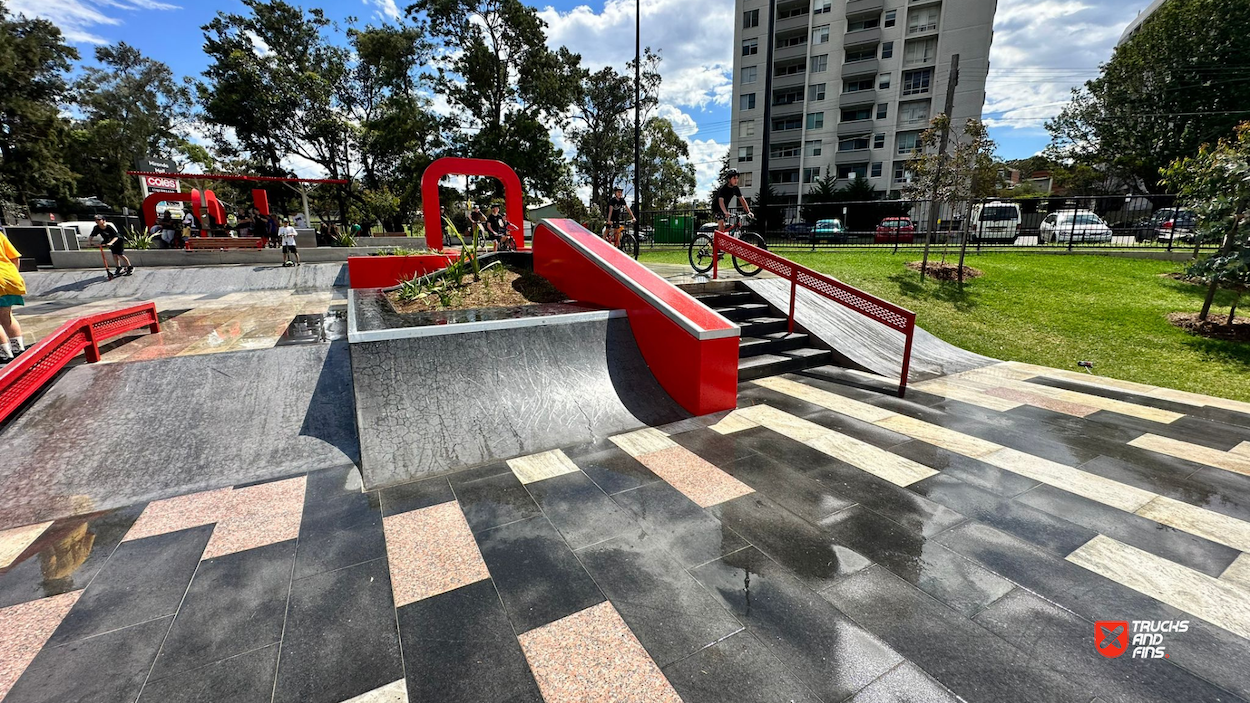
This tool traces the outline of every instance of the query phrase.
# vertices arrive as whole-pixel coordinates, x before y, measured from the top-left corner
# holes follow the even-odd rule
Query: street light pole
[[[640,109],[641,105],[640,76],[641,64],[640,33],[641,0],[636,0],[636,44],[635,67],[635,112],[634,157],[634,205],[632,211],[634,215],[634,228],[635,244],[640,240],[640,223],[638,219],[640,213],[640,180],[641,158],[640,153],[641,137]]]

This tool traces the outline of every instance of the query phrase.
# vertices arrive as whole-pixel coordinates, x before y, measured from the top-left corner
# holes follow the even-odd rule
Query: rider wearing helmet
[[[602,236],[607,240],[609,231],[614,232],[614,239],[616,229],[623,223],[625,214],[629,215],[631,223],[635,218],[623,196],[623,189],[619,186],[613,189],[613,195],[607,200],[607,219]],[[613,241],[614,245],[619,246],[619,241]]]
[[[725,227],[725,222],[736,197],[740,201],[745,214],[752,215],[750,209],[738,186],[740,173],[737,169],[731,169],[726,172],[725,183],[713,194],[712,205],[713,217],[718,221],[717,229],[723,231]]]

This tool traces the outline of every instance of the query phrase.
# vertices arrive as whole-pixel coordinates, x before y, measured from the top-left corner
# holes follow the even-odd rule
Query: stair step
[[[798,371],[830,363],[833,352],[807,347],[776,353],[769,353],[739,359],[739,382]]]
[[[753,302],[739,305],[715,308],[715,311],[730,320],[744,320],[763,315],[768,313],[771,309],[767,303]]]
[[[788,319],[764,316],[738,321],[741,331],[741,335],[745,337],[761,337],[772,333],[783,332],[788,329]]]
[[[696,296],[696,300],[709,307],[715,308],[736,306],[741,304],[756,301],[755,295],[749,291],[731,291],[733,292],[713,293]]]
[[[783,331],[756,336],[742,336],[740,340],[739,353],[741,359],[762,354],[793,350],[808,346],[810,339],[808,335],[800,333],[790,334]]]

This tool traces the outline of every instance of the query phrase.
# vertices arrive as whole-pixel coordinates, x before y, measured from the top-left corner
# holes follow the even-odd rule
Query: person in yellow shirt
[[[24,305],[24,296],[26,292],[25,282],[19,272],[18,265],[20,254],[0,228],[0,364],[12,361],[15,356],[25,350],[24,342],[20,325],[11,313],[14,305]]]

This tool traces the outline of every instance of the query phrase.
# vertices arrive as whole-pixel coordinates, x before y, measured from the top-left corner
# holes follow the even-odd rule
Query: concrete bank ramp
[[[352,343],[351,352],[363,475],[367,487],[393,485],[462,468],[601,439],[614,434],[682,419],[689,416],[658,384],[643,359],[625,317]]]
[[[851,364],[876,374],[897,379],[900,373],[904,342],[902,334],[848,308],[806,289],[799,288],[795,306],[795,321]],[[908,382],[916,382],[998,363],[995,359],[976,354],[945,342],[916,326]],[[784,279],[746,280],[745,285],[779,309],[788,310],[790,295],[790,282]]]
[[[47,270],[23,274],[30,297],[45,300],[118,298],[141,299],[177,295],[223,295],[236,292],[274,290],[321,291],[348,286],[346,265],[342,263],[327,263],[284,268],[280,265],[242,265],[199,267],[136,268],[133,274],[108,280],[103,268],[92,270]]]
[[[0,464],[0,529],[177,495],[355,463],[359,453],[353,416],[349,357],[346,341],[134,362],[79,365],[70,369],[0,432],[4,460]]]

